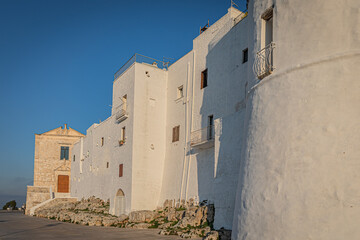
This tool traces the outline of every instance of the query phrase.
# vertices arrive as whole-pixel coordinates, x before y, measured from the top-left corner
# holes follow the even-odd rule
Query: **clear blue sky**
[[[95,122],[106,119],[110,115],[113,75],[135,52],[161,60],[163,56],[178,59],[192,49],[192,41],[199,33],[199,27],[206,25],[208,18],[211,24],[224,15],[230,6],[230,0],[135,0],[21,0],[0,0],[0,137],[0,206],[15,197],[19,204],[25,201],[26,185],[32,185],[34,153],[34,134],[50,130],[66,123],[71,127],[83,133]],[[244,0],[234,0],[240,8],[244,8]]]

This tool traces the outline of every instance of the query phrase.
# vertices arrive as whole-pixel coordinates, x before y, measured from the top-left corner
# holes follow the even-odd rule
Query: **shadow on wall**
[[[244,132],[245,103],[247,74],[250,66],[249,62],[244,63],[242,58],[243,50],[247,48],[247,37],[243,36],[244,40],[240,41],[239,34],[247,34],[246,30],[241,31],[244,25],[238,25],[234,27],[216,43],[210,43],[208,54],[206,57],[206,67],[208,70],[208,86],[202,89],[203,93],[202,105],[200,111],[202,122],[202,127],[207,127],[210,123],[210,116],[213,115],[215,131],[214,147],[206,149],[193,149],[193,153],[196,157],[198,184],[198,192],[200,201],[207,200],[215,205],[215,219],[214,226],[217,230],[222,227],[228,229],[232,228],[236,194],[239,176],[243,133]],[[196,81],[196,87],[200,87],[200,83]],[[199,68],[196,74],[200,74],[201,70]]]

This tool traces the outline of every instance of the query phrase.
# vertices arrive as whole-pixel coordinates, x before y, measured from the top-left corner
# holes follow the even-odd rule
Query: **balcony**
[[[159,68],[163,69],[167,69],[170,64],[170,63],[168,60],[167,62],[158,60],[139,54],[135,53],[118,71],[114,74],[114,80],[115,80],[119,77],[136,62],[139,63],[141,63],[153,66]]]
[[[260,79],[262,79],[271,74],[275,68],[273,62],[273,52],[275,47],[275,43],[271,41],[271,43],[266,46],[266,47],[262,49],[256,54],[254,63],[253,68],[253,70],[256,76]]]
[[[127,109],[127,105],[126,104],[122,104],[117,107],[116,106],[115,113],[115,117],[117,122],[120,122],[124,120],[128,117]]]
[[[213,125],[200,129],[193,132],[191,132],[190,145],[191,147],[208,148],[213,147],[214,145],[214,141],[215,133],[214,129],[215,129]]]

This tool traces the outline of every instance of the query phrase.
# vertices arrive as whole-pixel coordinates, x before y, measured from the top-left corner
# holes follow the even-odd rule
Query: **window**
[[[247,48],[243,50],[243,59],[242,63],[246,63],[248,60],[248,48]]]
[[[182,98],[183,96],[183,86],[182,84],[179,88],[178,86],[177,97],[178,98]]]
[[[106,167],[107,168],[109,168],[109,162],[107,162]]]
[[[261,17],[262,17],[262,26],[263,24],[262,31],[262,48],[266,47],[267,46],[271,43],[273,42],[273,8],[270,8],[263,13]]]
[[[119,177],[122,177],[123,175],[123,164],[120,164],[119,167]]]
[[[75,162],[75,155],[73,155],[73,162]]]
[[[105,145],[104,144],[104,137],[102,137],[101,140],[101,146]]]
[[[214,128],[214,122],[213,115],[209,115],[211,116],[208,116],[208,140],[210,140],[214,138],[214,132],[213,134]]]
[[[179,140],[179,132],[180,126],[177,126],[173,128],[172,142],[180,141]]]
[[[206,70],[202,71],[201,76],[201,89],[206,88],[208,84],[207,83],[208,78],[207,80],[208,74],[208,69],[204,69]]]
[[[69,160],[69,147],[67,147],[61,146],[61,149],[60,160],[65,159],[65,160]]]
[[[123,103],[122,108],[125,112],[126,111],[127,105],[127,94],[123,96],[122,99],[122,105]]]
[[[120,146],[124,144],[126,139],[126,129],[124,126],[121,130],[121,138],[119,142],[119,144]]]

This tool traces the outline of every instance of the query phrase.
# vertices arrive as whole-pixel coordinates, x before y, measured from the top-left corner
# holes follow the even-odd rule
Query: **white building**
[[[110,199],[110,212],[117,215],[136,210],[153,210],[169,198],[178,201],[192,198],[199,201],[207,200],[215,204],[215,228],[233,229],[233,239],[355,239],[360,233],[355,224],[360,218],[359,153],[360,127],[360,82],[355,79],[359,74],[360,57],[360,5],[357,0],[335,1],[295,1],[250,0],[248,15],[233,8],[224,16],[193,40],[193,50],[167,68],[162,62],[136,54],[114,75],[112,115],[102,123],[92,125],[83,139],[74,145],[71,173],[71,195],[80,198],[94,195],[103,199]]]

